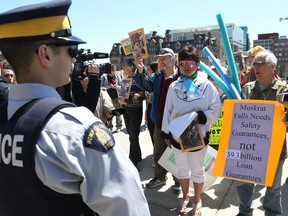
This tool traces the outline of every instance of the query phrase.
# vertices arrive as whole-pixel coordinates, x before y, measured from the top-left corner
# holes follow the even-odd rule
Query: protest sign
[[[132,54],[132,49],[131,42],[129,38],[128,38],[121,40],[120,43],[124,51],[124,54],[127,55]]]
[[[146,44],[146,39],[144,31],[144,28],[140,28],[140,29],[135,30],[128,33],[130,41],[131,41],[132,51],[134,58],[140,58],[144,59],[148,58],[148,52]]]
[[[210,130],[209,145],[217,145],[217,146],[219,145],[221,132],[222,127],[223,115],[223,110],[224,110],[223,108],[220,114],[220,116],[212,126],[211,124]]]
[[[276,101],[252,100],[224,100],[224,108],[225,112],[223,118],[223,122],[219,147],[213,174],[222,177],[261,185],[270,186],[272,185],[278,162],[283,145],[285,136],[286,128],[282,121],[284,110],[283,106]]]

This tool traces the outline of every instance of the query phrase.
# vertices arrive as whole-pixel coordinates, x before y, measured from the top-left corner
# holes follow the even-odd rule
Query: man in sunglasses
[[[5,108],[0,109],[1,118],[5,111],[8,115],[6,120],[2,120],[0,130],[0,192],[0,215],[7,216],[25,215],[34,216],[60,216],[67,215],[72,216],[103,215],[107,216],[118,215],[132,216],[137,215],[150,216],[148,205],[142,189],[138,172],[119,144],[118,146],[110,130],[85,107],[73,107],[69,104],[64,104],[55,88],[67,84],[75,61],[75,50],[77,45],[85,42],[71,34],[71,26],[67,13],[72,1],[63,1],[53,1],[21,7],[0,14],[0,50],[15,71],[18,84],[10,87],[9,98]],[[50,111],[55,106],[56,112]],[[66,107],[59,109],[58,105]]]

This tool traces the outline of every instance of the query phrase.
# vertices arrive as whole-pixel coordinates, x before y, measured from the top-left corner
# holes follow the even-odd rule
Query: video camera
[[[127,112],[126,111],[124,108],[118,108],[113,110],[112,111],[112,115],[115,116],[119,116]]]
[[[77,49],[76,61],[74,65],[74,68],[72,72],[71,78],[74,80],[81,80],[88,76],[88,77],[93,79],[100,78],[103,73],[107,74],[111,73],[111,65],[110,63],[98,64],[97,65],[99,72],[100,73],[90,73],[86,72],[86,75],[84,72],[89,65],[93,63],[92,59],[98,59],[107,58],[109,57],[108,53],[104,53],[96,52],[92,53],[90,49],[85,50],[83,49],[79,49],[78,51]]]
[[[126,113],[126,109],[122,108],[117,108],[113,110],[112,109],[111,114],[114,115],[110,118],[107,119],[110,120],[115,116],[119,116],[125,113]]]

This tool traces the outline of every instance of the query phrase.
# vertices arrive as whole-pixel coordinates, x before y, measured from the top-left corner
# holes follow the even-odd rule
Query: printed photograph
[[[128,99],[129,97],[130,92],[133,79],[131,78],[124,78],[122,81],[120,90],[118,96],[120,97],[118,98],[123,98]]]
[[[120,43],[124,51],[125,55],[128,55],[132,53],[132,49],[131,42],[129,38],[128,38],[121,40]]]
[[[200,129],[198,125],[195,121],[192,121],[191,123],[184,131],[181,135],[179,139],[179,144],[180,142],[181,149],[183,152],[197,150],[205,147],[205,143]]]
[[[139,28],[141,29],[138,29],[128,33],[130,41],[131,41],[132,51],[134,58],[140,58],[144,59],[148,58],[148,53],[146,44],[146,40],[144,30],[144,28]]]

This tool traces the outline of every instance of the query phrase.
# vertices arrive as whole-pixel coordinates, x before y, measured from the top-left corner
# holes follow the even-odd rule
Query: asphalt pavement
[[[182,196],[182,193],[178,195],[173,193],[173,186],[174,182],[170,173],[167,174],[168,179],[166,185],[152,189],[146,189],[145,185],[153,176],[154,167],[152,167],[153,159],[153,148],[148,130],[143,121],[141,128],[141,132],[139,137],[143,160],[139,164],[140,171],[139,172],[143,189],[150,207],[151,216],[174,216],[178,215],[176,208]],[[202,209],[202,216],[234,216],[238,214],[238,205],[235,188],[239,183],[239,182],[218,177],[214,183],[205,191],[201,194],[203,208]],[[284,182],[288,176],[288,163],[286,159],[283,170],[282,183],[282,196],[283,214],[280,216],[288,216],[288,207],[287,203],[288,199],[288,184]],[[255,209],[253,213],[254,216],[265,216],[262,207],[263,196],[265,192],[265,187],[261,186],[256,186],[254,198]],[[129,153],[129,141],[125,126],[118,133],[114,133],[114,136],[117,141],[123,148],[128,155]],[[191,206],[190,203],[184,216],[191,215]],[[191,201],[193,195],[193,191],[191,191]]]

